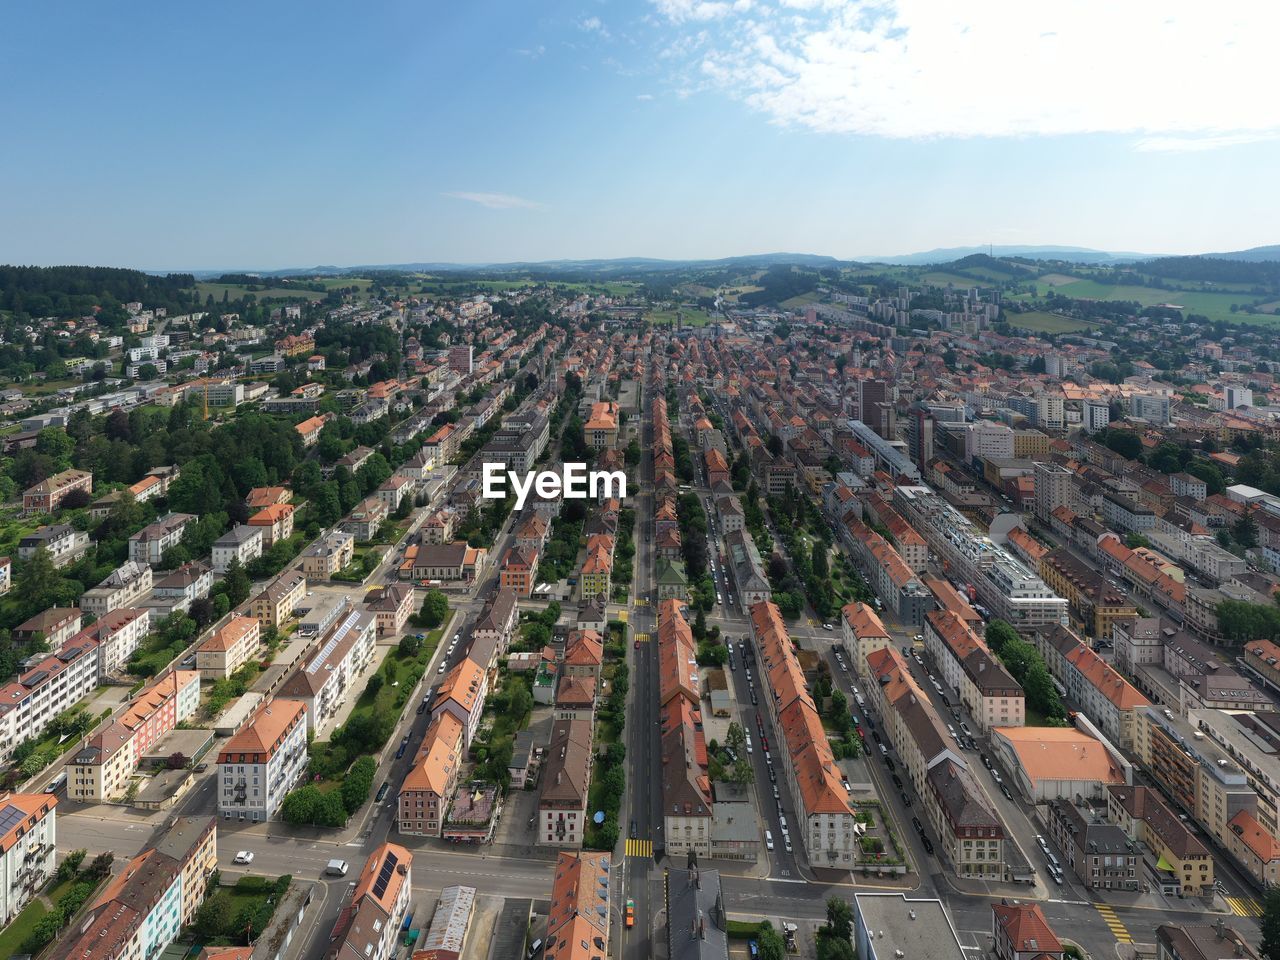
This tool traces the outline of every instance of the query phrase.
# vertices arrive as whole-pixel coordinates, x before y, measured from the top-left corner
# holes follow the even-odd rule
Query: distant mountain
[[[832,256],[797,253],[771,253],[713,259],[691,260],[675,260],[636,257],[632,258],[468,263],[444,262],[416,262],[389,264],[368,264],[344,267],[328,265],[309,268],[288,268],[270,271],[240,270],[190,270],[196,278],[205,279],[229,273],[246,273],[275,278],[300,276],[357,274],[378,271],[403,272],[490,272],[579,273],[588,272],[605,273],[659,271],[697,268],[740,267],[763,268],[782,264],[815,267],[838,266],[843,262]]]
[[[1253,262],[1280,261],[1280,245],[1270,245],[1251,248],[1239,251],[1202,254],[1204,257],[1223,260]]]
[[[950,263],[976,254],[1056,260],[1084,263],[1121,263],[1152,258],[1158,255],[1129,252],[1111,252],[1082,247],[1050,245],[986,245],[982,246],[939,248],[922,252],[893,256],[870,256],[857,258],[859,262],[898,265],[930,265]]]

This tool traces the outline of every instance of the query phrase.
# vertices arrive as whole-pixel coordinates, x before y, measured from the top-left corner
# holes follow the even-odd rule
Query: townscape
[[[195,277],[85,268],[0,268],[3,475],[0,479],[0,766],[0,954],[71,960],[130,958],[729,958],[1260,958],[1280,871],[1280,350],[1274,338],[1275,264],[1183,257],[1113,267],[984,255],[920,267],[775,260],[612,268]],[[518,478],[586,467],[627,481],[566,498]],[[485,498],[487,464],[516,481]]]

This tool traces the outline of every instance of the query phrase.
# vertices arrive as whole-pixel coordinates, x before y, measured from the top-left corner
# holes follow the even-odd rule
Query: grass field
[[[1072,283],[1077,282],[1078,278],[1063,274],[1055,273],[1049,273],[1038,277],[1036,283],[1046,283],[1053,287],[1057,287]]]
[[[225,292],[230,300],[236,300],[251,294],[259,299],[278,298],[317,300],[322,299],[325,294],[293,287],[267,287],[252,291],[246,285],[199,282],[195,286],[202,302],[212,295],[215,302],[220,303]],[[339,282],[333,285],[344,285]]]
[[[822,295],[815,292],[811,292],[792,297],[780,302],[779,306],[785,309],[793,309],[805,306],[822,301]]]
[[[1003,318],[1013,327],[1035,332],[1054,333],[1071,332],[1097,328],[1097,325],[1086,321],[1042,311],[1033,311],[1019,314],[1006,314]]]
[[[1244,315],[1230,313],[1230,305],[1249,299],[1237,293],[1227,292],[1223,293],[1164,290],[1142,286],[1106,284],[1091,280],[1077,280],[1054,288],[1055,292],[1075,298],[1121,301],[1134,301],[1144,306],[1149,306],[1164,303],[1174,303],[1183,307],[1187,313],[1201,314],[1210,318],[1230,321],[1245,322]],[[1268,318],[1259,318],[1262,323],[1270,322]]]
[[[921,282],[942,286],[949,284],[959,287],[971,287],[982,283],[979,281],[944,271],[931,271],[920,276]]]
[[[683,326],[706,326],[711,320],[710,316],[703,310],[696,308],[680,308],[656,311],[647,314],[647,319],[649,323],[662,324],[675,323],[679,313]]]

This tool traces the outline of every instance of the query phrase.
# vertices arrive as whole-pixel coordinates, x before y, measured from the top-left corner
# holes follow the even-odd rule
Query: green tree
[[[852,909],[848,901],[840,897],[832,897],[827,900],[826,908],[827,922],[827,928],[835,938],[851,941],[852,936],[853,920]]]
[[[358,758],[346,774],[341,789],[343,805],[347,814],[353,814],[369,797],[377,767],[376,761],[370,756],[366,755]]]
[[[231,915],[232,901],[227,891],[219,890],[207,898],[198,910],[192,925],[192,930],[197,939],[207,941],[223,936]]]
[[[224,580],[225,592],[232,607],[237,606],[248,599],[251,586],[251,582],[247,572],[241,564],[238,558],[233,558],[226,571]]]
[[[421,607],[419,615],[421,624],[430,629],[438,628],[444,621],[449,611],[448,597],[441,591],[435,588],[428,590]]]
[[[1264,895],[1262,916],[1260,922],[1261,939],[1258,952],[1266,960],[1280,960],[1280,887],[1271,886]]]
[[[759,960],[785,960],[785,944],[780,934],[774,930],[768,921],[764,921],[757,937],[757,945]]]

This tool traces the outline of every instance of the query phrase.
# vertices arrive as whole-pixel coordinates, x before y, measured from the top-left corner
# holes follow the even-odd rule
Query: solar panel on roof
[[[381,898],[385,893],[388,885],[398,863],[398,858],[394,852],[389,851],[384,861],[382,868],[373,886],[374,897]]]
[[[309,674],[316,673],[326,662],[333,651],[354,625],[359,616],[358,611],[350,614],[347,618],[335,631],[322,649],[320,654],[312,660],[305,671]]]
[[[5,806],[3,810],[0,810],[0,836],[4,836],[12,828],[26,818],[26,813],[15,805],[10,804]]]

